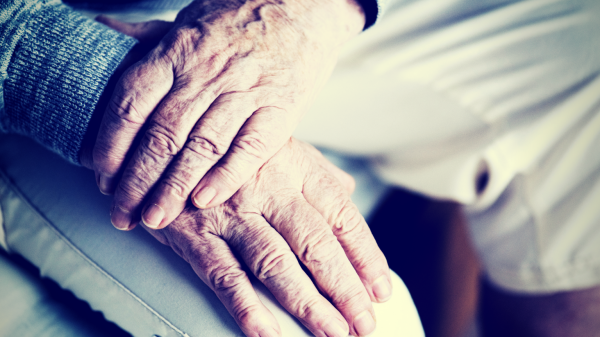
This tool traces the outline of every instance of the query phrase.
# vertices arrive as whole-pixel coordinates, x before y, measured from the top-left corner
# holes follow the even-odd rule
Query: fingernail
[[[142,220],[145,225],[150,228],[155,229],[160,225],[165,215],[164,211],[159,205],[155,204],[151,204],[145,211],[142,217]]]
[[[118,206],[116,206],[113,211],[111,218],[111,222],[115,228],[119,229],[124,231],[129,229],[131,223],[131,219],[130,212],[125,210],[122,208]]]
[[[391,288],[391,287],[386,276],[384,275],[380,277],[372,284],[372,290],[375,297],[379,302],[384,302],[388,300],[391,296],[392,295]]]
[[[210,186],[207,186],[203,188],[195,195],[194,200],[194,204],[199,208],[206,208],[209,203],[213,200],[217,193],[216,189]]]
[[[365,336],[373,332],[375,328],[375,322],[370,312],[368,311],[364,311],[355,317],[353,321],[354,327],[355,332],[360,336]]]
[[[340,322],[335,319],[331,321],[324,327],[324,331],[328,337],[347,337],[349,333],[348,330],[347,325]]]
[[[280,335],[280,334],[276,329],[272,327],[269,327],[259,332],[259,336],[262,337],[279,337]]]
[[[104,175],[100,174],[99,174],[97,178],[97,183],[101,193],[105,195],[110,195],[113,193],[112,188],[112,179]]]

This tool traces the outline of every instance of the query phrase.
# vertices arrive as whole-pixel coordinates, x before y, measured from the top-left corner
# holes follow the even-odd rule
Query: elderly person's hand
[[[256,277],[270,290],[285,309],[296,317],[317,336],[367,335],[375,329],[374,313],[371,302],[385,302],[391,295],[391,281],[387,263],[368,226],[349,197],[354,185],[352,178],[329,162],[316,150],[307,144],[291,139],[223,205],[201,211],[190,205],[170,226],[160,230],[146,229],[161,242],[170,246],[191,265],[200,278],[215,292],[247,336],[280,336],[279,326],[271,313],[259,300],[241,264],[234,254],[238,254]],[[91,167],[91,148],[88,142],[81,155],[84,166]],[[299,264],[306,266],[317,287]]]
[[[265,284],[285,308],[318,336],[347,336],[348,331],[356,335],[366,335],[375,328],[374,315],[371,301],[384,302],[391,296],[391,283],[388,266],[367,225],[349,196],[355,185],[350,176],[329,162],[316,150],[308,145],[289,138],[285,145],[266,163],[224,204],[210,209],[199,210],[190,205],[170,226],[160,230],[146,229],[160,241],[171,246],[176,252],[189,262],[203,281],[213,289],[247,335],[252,336],[267,336],[278,335],[278,326],[273,316],[258,299],[234,252],[240,256],[259,280]],[[93,115],[80,152],[80,161],[87,168],[94,168],[92,151],[104,109],[120,73],[117,71],[110,80]],[[143,43],[130,53],[119,69],[124,69],[138,58],[147,44]],[[299,265],[298,259],[308,270],[317,287]]]
[[[295,316],[316,336],[347,336],[349,332],[361,336],[371,333],[375,327],[374,314],[371,301],[385,301],[391,294],[391,281],[387,264],[366,223],[349,197],[349,192],[340,179],[348,186],[353,184],[352,178],[331,164],[316,150],[309,145],[292,139],[226,202],[217,207],[205,210],[189,207],[169,226],[161,230],[148,230],[161,242],[170,246],[191,265],[199,277],[213,289],[247,336],[275,336],[280,334],[274,317],[257,297],[246,274],[233,253],[238,253],[253,274],[270,290],[285,309]],[[318,288],[313,283],[300,266],[298,260],[307,267]]]
[[[104,116],[93,155],[98,186],[103,193],[115,193],[112,222],[119,229],[129,229],[142,218],[149,228],[164,228],[183,210],[190,195],[195,206],[202,208],[213,207],[225,201],[286,143],[316,92],[321,88],[334,66],[340,46],[363,29],[364,23],[362,8],[352,0],[206,0],[193,2],[179,13],[175,22],[155,49],[125,73],[119,82]],[[142,140],[129,161],[126,156],[138,134]],[[104,20],[110,26],[112,20]]]

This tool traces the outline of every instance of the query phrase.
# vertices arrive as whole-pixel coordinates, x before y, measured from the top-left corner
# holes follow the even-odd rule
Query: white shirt
[[[348,153],[370,157],[374,171],[384,180],[434,197],[454,200],[470,206],[472,234],[486,264],[521,270],[535,270],[571,264],[600,254],[600,231],[595,229],[600,220],[600,76],[600,0],[534,0],[516,1],[422,0],[393,2],[381,21],[356,39],[346,48],[331,79],[296,132],[299,138]],[[547,290],[579,287],[600,282],[599,268],[594,277],[582,282],[551,281],[549,276],[527,276],[538,283],[511,283],[512,276],[495,278],[497,282],[517,290]],[[506,243],[516,237],[526,237],[525,248],[513,249]],[[521,202],[499,205],[501,195],[510,193]],[[484,171],[490,176],[484,189],[478,192],[477,183]]]

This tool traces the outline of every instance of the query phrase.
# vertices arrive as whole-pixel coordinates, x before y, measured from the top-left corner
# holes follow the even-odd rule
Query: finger
[[[233,141],[226,155],[207,173],[194,190],[192,199],[197,208],[208,208],[216,206],[227,200],[269,159],[289,140],[289,136],[297,123],[296,119],[290,117],[291,115],[280,109],[272,107],[267,107],[257,110],[246,122]]]
[[[255,111],[253,95],[244,92],[240,93],[222,94],[196,124],[183,148],[170,166],[166,174],[162,176],[155,190],[147,202],[142,215],[145,225],[151,228],[163,228],[173,221],[185,207],[187,199],[200,180],[227,151],[232,140],[247,118]]]
[[[115,192],[113,212],[111,219],[114,226],[120,229],[126,229],[138,222],[141,203],[167,168],[170,163],[183,147],[195,123],[213,101],[218,93],[213,87],[216,83],[206,88],[195,86],[193,82],[178,79],[173,89],[159,106],[148,123],[148,128],[126,169]],[[187,196],[180,195],[180,201],[184,203]]]
[[[94,148],[93,155],[97,184],[103,194],[112,194],[116,185],[116,176],[124,164],[125,157],[138,133],[152,112],[163,98],[170,90],[173,79],[172,67],[165,58],[149,57],[145,62],[139,63],[128,69],[117,85],[107,107],[100,126],[96,143]]]
[[[265,208],[264,215],[268,222],[283,236],[300,260],[310,271],[320,290],[325,293],[337,309],[342,313],[350,327],[350,331],[353,335],[362,336],[370,334],[375,329],[374,312],[369,295],[341,246],[332,232],[329,226],[318,212],[303,199],[301,192],[286,198],[280,193],[269,201],[270,207]]]
[[[242,255],[246,263],[259,280],[267,287],[285,309],[300,320],[315,336],[324,337],[348,337],[348,326],[340,314],[318,291],[308,276],[304,273],[297,260],[282,237],[258,214],[248,215],[243,224],[231,227],[225,236],[230,245]]]
[[[181,252],[185,259],[189,262],[196,273],[215,293],[238,324],[246,336],[253,337],[270,337],[281,336],[281,330],[274,316],[262,303],[255,292],[251,283],[239,262],[225,241],[213,234],[206,232],[201,232],[198,236],[195,232],[186,246],[190,247]]]
[[[304,185],[303,192],[305,198],[322,216],[327,221],[361,279],[365,288],[374,302],[385,302],[391,297],[392,291],[388,264],[383,254],[379,248],[367,224],[357,208],[352,202],[347,192],[335,177],[322,171],[309,176]]]
[[[173,28],[174,23],[160,20],[155,20],[137,23],[128,23],[103,15],[98,15],[95,20],[115,30],[132,37],[143,43],[148,43],[157,42],[164,37],[171,28]]]

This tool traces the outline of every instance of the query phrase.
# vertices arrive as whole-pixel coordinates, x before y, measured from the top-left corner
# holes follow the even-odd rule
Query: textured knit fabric
[[[22,134],[34,139],[73,163],[79,163],[78,155],[83,137],[96,104],[109,78],[128,51],[135,44],[135,40],[81,15],[57,1],[13,0],[0,4],[0,37],[0,77],[3,81],[3,102],[0,106],[0,131]]]

